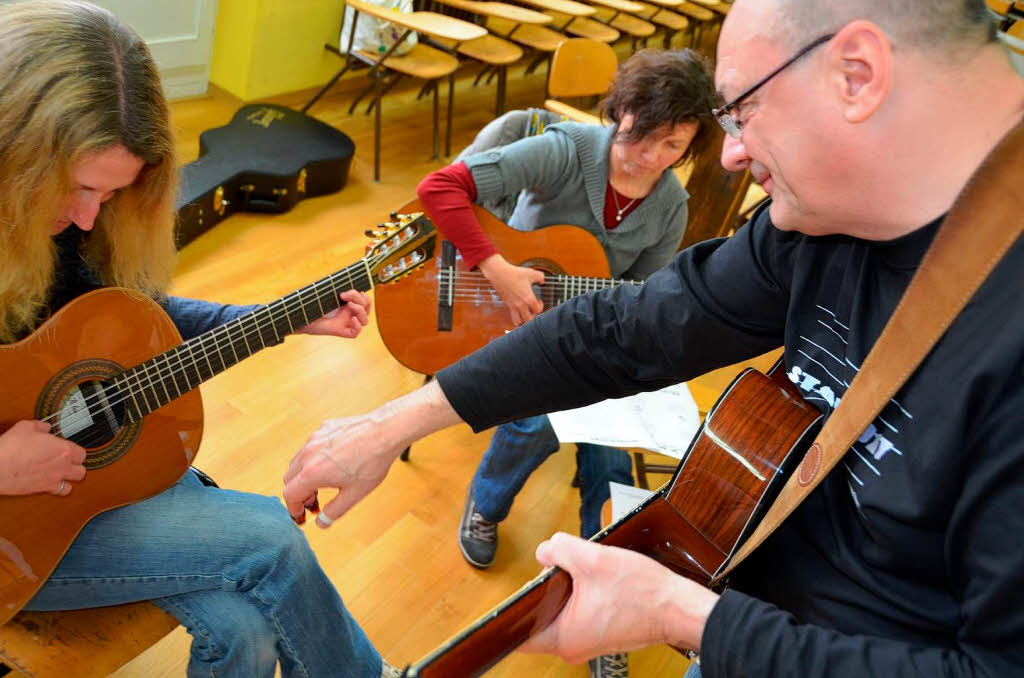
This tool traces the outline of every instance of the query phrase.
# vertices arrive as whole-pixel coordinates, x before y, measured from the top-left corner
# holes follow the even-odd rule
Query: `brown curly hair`
[[[621,136],[620,140],[631,143],[641,140],[667,125],[673,127],[678,124],[696,122],[698,127],[695,137],[683,155],[674,166],[678,166],[707,150],[713,137],[708,132],[716,123],[710,111],[718,102],[711,66],[705,58],[691,49],[677,50],[657,50],[649,49],[638,52],[622,63],[601,107],[602,118],[618,125],[624,116],[632,114],[634,118],[633,126]]]

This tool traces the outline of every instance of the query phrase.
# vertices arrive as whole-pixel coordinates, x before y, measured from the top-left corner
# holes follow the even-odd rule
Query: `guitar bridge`
[[[450,241],[444,240],[441,247],[441,263],[438,273],[438,296],[437,331],[452,332],[455,289],[456,259],[456,248]]]

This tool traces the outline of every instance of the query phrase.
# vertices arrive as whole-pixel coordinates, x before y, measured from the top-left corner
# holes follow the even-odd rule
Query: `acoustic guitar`
[[[102,511],[148,498],[168,488],[185,473],[199,450],[204,414],[198,385],[264,348],[281,342],[284,336],[339,307],[339,292],[351,289],[366,291],[397,279],[433,257],[435,228],[424,215],[392,215],[394,222],[385,224],[366,256],[354,264],[184,343],[172,321],[156,302],[140,293],[120,288],[104,288],[83,295],[62,308],[24,340],[0,347],[0,373],[4,373],[5,397],[0,406],[0,433],[22,420],[37,419],[51,423],[53,433],[87,448],[86,475],[70,495],[0,496],[0,625],[7,622],[40,588],[86,523]]]
[[[591,539],[600,543],[630,549],[655,559],[679,574],[711,588],[721,588],[718,577],[742,542],[750,535],[819,430],[824,416],[813,406],[805,402],[788,379],[780,361],[767,376],[749,367],[735,379],[707,416],[670,481],[638,507]],[[404,672],[407,678],[460,678],[481,675],[526,640],[549,625],[556,618],[572,592],[571,576],[559,568],[549,568],[489,613]]]
[[[414,275],[375,293],[376,317],[380,334],[388,350],[398,361],[411,370],[430,375],[514,328],[507,308],[481,272],[467,269],[453,244],[440,235],[436,256]],[[534,288],[546,310],[580,294],[625,283],[640,284],[636,281],[611,279],[606,256],[598,240],[582,228],[565,225],[550,226],[531,232],[522,232],[507,226],[482,207],[474,206],[475,213],[484,230],[505,258],[512,263],[545,272],[545,283]],[[418,200],[403,206],[402,211],[423,211]]]

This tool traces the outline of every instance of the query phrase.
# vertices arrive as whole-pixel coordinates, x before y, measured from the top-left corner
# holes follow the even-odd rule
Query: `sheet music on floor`
[[[548,414],[559,442],[586,442],[621,447],[640,447],[681,459],[700,424],[698,409],[685,383],[679,383],[651,393],[642,393],[619,399],[610,399],[585,407]]]

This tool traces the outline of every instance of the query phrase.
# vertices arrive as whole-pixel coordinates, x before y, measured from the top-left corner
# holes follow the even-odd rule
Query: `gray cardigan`
[[[548,127],[543,134],[523,139],[504,147],[490,150],[464,159],[476,185],[478,203],[486,203],[523,191],[508,225],[527,232],[554,224],[570,224],[584,228],[600,241],[608,258],[612,276],[642,279],[666,265],[677,251],[686,227],[688,195],[671,169],[665,171],[652,192],[613,231],[606,230],[604,222],[604,207],[608,175],[608,156],[615,128],[567,122]]]

